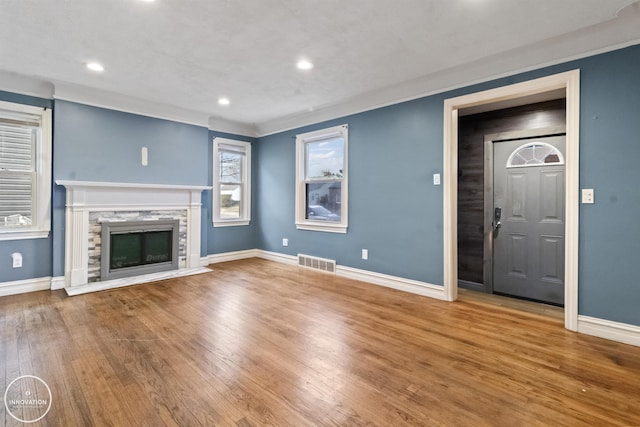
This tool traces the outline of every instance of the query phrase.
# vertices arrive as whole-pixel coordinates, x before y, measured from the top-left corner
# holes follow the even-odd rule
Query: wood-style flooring
[[[35,375],[46,381],[52,391],[52,410],[34,426],[489,426],[640,426],[640,348],[566,331],[560,319],[466,298],[450,303],[258,259],[215,264],[211,273],[68,298],[63,291],[46,291],[0,298],[0,392],[20,375]],[[0,404],[0,425],[25,426],[11,418]]]

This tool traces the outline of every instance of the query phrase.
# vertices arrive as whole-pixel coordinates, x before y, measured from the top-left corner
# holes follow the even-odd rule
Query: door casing
[[[458,287],[457,232],[458,119],[460,110],[473,107],[529,97],[533,95],[564,89],[566,101],[566,153],[565,210],[566,214],[565,267],[565,328],[577,331],[578,321],[579,205],[579,118],[580,96],[580,70],[574,70],[524,82],[444,100],[443,176],[443,219],[444,299],[451,301],[456,300]]]

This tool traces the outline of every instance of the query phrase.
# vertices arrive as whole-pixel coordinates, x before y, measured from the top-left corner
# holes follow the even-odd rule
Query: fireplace
[[[178,269],[178,242],[179,220],[159,220],[157,221],[141,221],[107,222],[102,223],[101,239],[102,243],[101,270],[101,281]]]
[[[68,295],[75,295],[201,273],[211,271],[201,265],[201,192],[212,188],[208,186],[102,182],[57,180],[56,184],[66,186],[65,235],[65,280],[58,289],[63,287]],[[124,230],[123,242],[116,237],[115,245],[127,248],[149,245],[145,240],[163,241],[161,251],[148,250],[137,255],[140,259],[148,259],[145,265],[138,265],[134,255],[127,253],[127,258],[106,266],[110,273],[106,278],[102,273],[103,246],[112,244],[110,238],[102,238],[102,226],[135,225],[132,229]],[[135,220],[146,226],[158,226],[160,221],[170,221],[179,220],[178,244],[172,230],[170,244],[166,233],[149,234],[149,238],[138,235],[140,224],[131,224]],[[171,263],[165,260],[169,243],[171,247]],[[163,271],[151,270],[162,267]],[[177,267],[172,263],[177,262]]]

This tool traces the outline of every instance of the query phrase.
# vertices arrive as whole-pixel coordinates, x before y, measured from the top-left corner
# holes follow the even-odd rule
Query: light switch
[[[585,204],[594,204],[594,190],[592,189],[582,189],[582,203]]]
[[[11,254],[12,260],[12,267],[15,268],[21,268],[22,266],[22,254],[17,252]]]
[[[148,164],[148,148],[146,147],[142,147],[141,152],[141,163],[143,166],[147,166]]]
[[[440,174],[436,174],[438,173],[434,174],[433,175],[433,185],[440,185],[441,181],[441,179]]]

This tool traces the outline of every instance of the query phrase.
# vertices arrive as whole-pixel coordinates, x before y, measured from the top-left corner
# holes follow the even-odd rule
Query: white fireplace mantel
[[[88,254],[89,216],[90,212],[113,211],[187,210],[186,269],[200,268],[201,216],[201,192],[213,188],[208,186],[174,185],[57,180],[56,184],[66,187],[65,280],[65,288],[69,294],[81,293],[121,286],[121,282],[115,281],[111,284],[104,282],[88,284]]]

